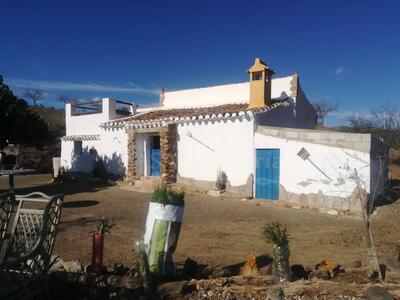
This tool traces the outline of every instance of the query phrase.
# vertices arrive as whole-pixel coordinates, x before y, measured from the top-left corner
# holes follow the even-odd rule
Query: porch
[[[128,139],[128,167],[126,180],[136,185],[141,185],[142,181],[157,183],[171,183],[176,182],[177,170],[177,133],[176,124],[171,124],[166,126],[151,128],[127,129]]]

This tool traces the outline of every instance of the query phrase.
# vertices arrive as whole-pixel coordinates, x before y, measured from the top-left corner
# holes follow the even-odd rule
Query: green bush
[[[151,202],[158,203],[165,205],[184,206],[184,199],[185,195],[184,192],[181,192],[175,191],[163,185],[159,185],[161,186],[156,187],[153,193],[152,199]]]

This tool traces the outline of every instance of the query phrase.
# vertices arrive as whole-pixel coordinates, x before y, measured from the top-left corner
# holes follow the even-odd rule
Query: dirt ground
[[[367,263],[367,255],[362,236],[362,223],[360,218],[351,216],[331,216],[307,210],[297,210],[275,206],[267,202],[257,201],[247,201],[229,198],[214,198],[198,192],[187,192],[184,218],[178,246],[174,256],[175,262],[182,262],[189,257],[203,264],[228,265],[242,262],[252,255],[261,256],[271,254],[271,247],[262,240],[261,230],[267,218],[278,220],[287,226],[290,236],[291,264],[313,265],[324,259],[331,258],[345,266],[357,260]],[[98,220],[104,217],[110,218],[115,225],[111,233],[106,236],[104,256],[107,264],[111,265],[115,262],[121,262],[128,266],[134,263],[133,242],[142,238],[148,205],[151,195],[123,190],[117,186],[98,186],[74,183],[53,184],[50,175],[30,175],[17,177],[15,181],[17,194],[21,194],[33,191],[41,191],[49,194],[62,193],[66,195],[54,253],[66,260],[78,259],[85,263],[90,263],[91,247],[91,232],[95,230]],[[390,268],[399,268],[398,259],[400,244],[400,200],[390,205],[380,207],[372,217],[372,227],[380,260]],[[4,189],[6,185],[5,178],[0,178],[0,188]]]

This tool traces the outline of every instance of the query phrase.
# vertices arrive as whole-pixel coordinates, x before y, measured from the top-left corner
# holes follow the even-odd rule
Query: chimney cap
[[[270,68],[261,58],[257,57],[255,60],[254,65],[248,69],[248,73],[263,71],[265,70],[268,71],[273,74],[276,72]]]

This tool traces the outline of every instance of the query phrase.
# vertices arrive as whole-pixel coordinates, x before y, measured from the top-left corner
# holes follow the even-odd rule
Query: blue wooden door
[[[150,176],[160,176],[160,149],[151,149],[150,152]]]
[[[260,199],[277,200],[279,199],[279,181],[280,159],[280,149],[257,149],[256,152],[256,198]]]

